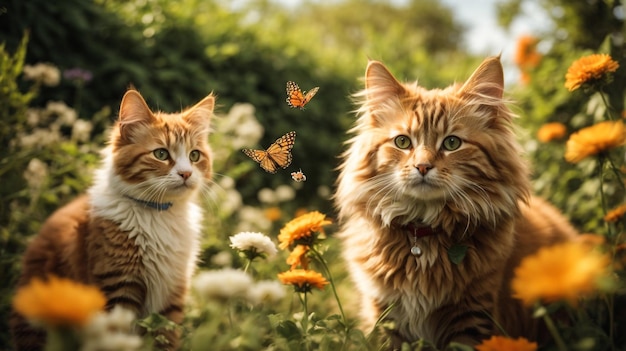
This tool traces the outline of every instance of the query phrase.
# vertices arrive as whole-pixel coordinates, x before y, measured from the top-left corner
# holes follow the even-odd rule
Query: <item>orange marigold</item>
[[[278,207],[270,207],[264,210],[264,214],[266,218],[273,222],[278,221],[282,216],[282,212],[280,208]]]
[[[512,286],[514,296],[522,300],[525,305],[531,305],[538,301],[550,302],[565,300],[575,305],[580,296],[591,293],[598,287],[597,283],[601,278],[606,276],[609,262],[609,258],[586,244],[574,241],[543,248],[533,255],[525,257],[515,271]]]
[[[563,138],[566,135],[567,129],[565,125],[561,123],[557,122],[547,123],[541,126],[537,133],[537,137],[539,141],[546,143],[555,140]]]
[[[46,282],[38,278],[33,278],[29,284],[19,289],[13,300],[13,308],[29,320],[51,326],[84,326],[95,312],[102,310],[106,303],[106,298],[98,288],[86,285],[67,279],[50,276]]]
[[[626,130],[622,121],[604,121],[583,129],[571,135],[566,145],[565,159],[569,162],[574,163],[578,162],[585,158],[625,144],[626,142]]]
[[[523,70],[528,68],[532,68],[536,67],[539,63],[541,59],[541,54],[537,52],[536,47],[539,41],[539,39],[535,37],[527,35],[522,35],[518,40],[514,60],[518,67]]]
[[[619,65],[616,61],[612,60],[611,56],[607,54],[595,54],[583,57],[572,63],[567,72],[565,77],[566,79],[565,86],[570,92],[577,89],[584,84],[599,80],[606,77],[608,73],[614,72],[618,69]]]
[[[297,292],[310,292],[312,288],[316,288],[322,290],[325,285],[329,284],[322,274],[312,270],[300,269],[294,269],[278,274],[279,280],[284,284],[288,284],[293,285]]]
[[[286,224],[280,231],[278,237],[280,249],[286,249],[295,244],[311,244],[311,241],[315,239],[312,233],[319,232],[323,232],[323,226],[333,223],[329,220],[327,220],[325,215],[317,211],[313,211],[295,218]]]
[[[531,342],[524,338],[512,339],[507,337],[499,336],[493,336],[489,339],[484,341],[480,344],[475,347],[477,351],[537,351],[537,345],[535,342]]]
[[[304,269],[308,269],[308,257],[306,256],[309,250],[309,246],[303,245],[297,245],[291,252],[285,262],[290,265],[292,270],[299,266],[300,266]]]
[[[604,220],[607,222],[617,222],[626,212],[626,204],[623,204],[611,210],[604,216]]]

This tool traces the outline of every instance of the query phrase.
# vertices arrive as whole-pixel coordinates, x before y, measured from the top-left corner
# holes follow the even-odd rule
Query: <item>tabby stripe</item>
[[[141,295],[145,295],[146,291],[146,287],[142,284],[137,282],[131,281],[121,281],[116,283],[101,286],[101,290],[106,294],[114,292],[123,288],[127,288],[140,291]]]
[[[134,306],[137,311],[141,310],[142,304],[139,302],[129,297],[125,296],[119,296],[111,298],[107,301],[107,308],[111,308],[118,304],[124,306]]]
[[[489,323],[492,320],[482,311],[467,311],[469,312],[462,313],[457,315],[449,321],[449,325],[452,326],[463,323],[468,321],[474,325],[479,324],[475,321],[478,320],[482,321],[484,320]]]
[[[166,308],[161,311],[160,314],[165,315],[175,311],[176,312],[183,312],[183,310],[182,306],[171,304],[173,305],[170,305]]]
[[[487,158],[488,162],[489,162],[491,167],[496,170],[499,169],[496,162],[493,159],[490,154],[482,144],[475,142],[467,140],[462,140],[465,142],[476,147],[481,150],[481,151]]]
[[[94,277],[95,277],[100,281],[109,280],[107,279],[115,278],[119,278],[119,277],[124,275],[124,272],[120,270],[114,270],[109,272],[101,273],[94,273]]]

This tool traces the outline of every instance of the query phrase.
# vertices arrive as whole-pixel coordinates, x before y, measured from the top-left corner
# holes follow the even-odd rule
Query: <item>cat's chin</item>
[[[443,189],[439,187],[424,183],[422,183],[415,185],[411,185],[405,193],[413,198],[413,199],[421,201],[436,201],[445,199],[445,193]]]

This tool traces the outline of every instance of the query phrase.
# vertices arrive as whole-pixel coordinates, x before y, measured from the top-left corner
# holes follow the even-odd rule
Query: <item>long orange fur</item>
[[[503,98],[503,72],[498,56],[485,59],[464,84],[456,84],[444,89],[427,90],[415,84],[401,83],[378,61],[369,61],[365,77],[365,89],[358,95],[362,101],[355,126],[341,165],[335,197],[341,227],[338,235],[342,240],[344,256],[354,282],[360,293],[363,328],[370,331],[382,312],[393,305],[387,318],[396,325],[390,337],[392,348],[399,348],[402,343],[423,339],[440,348],[453,341],[474,345],[490,335],[501,333],[494,321],[510,335],[536,339],[538,330],[527,309],[511,296],[510,283],[514,269],[523,257],[536,251],[539,247],[574,238],[577,232],[557,210],[543,200],[531,196],[529,173],[513,131],[513,115]],[[451,247],[467,247],[467,252],[459,264],[453,263],[449,257]],[[449,135],[461,139],[461,147],[448,151],[443,143]],[[412,230],[416,225],[430,227],[433,234],[416,239]],[[393,140],[401,134],[411,141],[410,147],[402,150]],[[413,256],[410,251],[414,241],[424,251],[421,256]]]

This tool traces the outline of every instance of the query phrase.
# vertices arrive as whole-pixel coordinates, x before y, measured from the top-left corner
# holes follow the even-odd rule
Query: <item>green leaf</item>
[[[459,244],[454,244],[448,251],[448,256],[451,261],[452,262],[457,265],[463,260],[467,252],[468,246]]]

